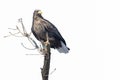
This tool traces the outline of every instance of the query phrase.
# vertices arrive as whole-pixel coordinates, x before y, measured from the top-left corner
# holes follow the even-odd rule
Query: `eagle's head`
[[[42,11],[40,10],[35,10],[34,13],[34,17],[38,16],[42,18]]]

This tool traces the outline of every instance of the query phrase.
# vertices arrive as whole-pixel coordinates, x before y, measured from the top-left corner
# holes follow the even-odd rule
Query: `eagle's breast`
[[[46,38],[45,37],[46,33],[44,25],[42,25],[42,21],[36,18],[33,23],[33,31],[35,32],[36,36],[39,40],[45,40]]]

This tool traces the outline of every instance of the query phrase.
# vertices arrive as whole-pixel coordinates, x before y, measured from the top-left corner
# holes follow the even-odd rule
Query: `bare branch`
[[[35,41],[30,37],[28,39],[31,44],[36,48],[40,48],[39,47]]]
[[[23,43],[20,44],[24,47],[24,48],[30,50],[34,50],[38,48],[36,48],[31,49],[26,47],[25,47]]]
[[[12,35],[8,35],[6,36],[2,36],[5,38],[10,37]]]
[[[16,26],[16,28],[24,37],[24,33],[20,30],[18,26]]]
[[[56,67],[50,74],[50,75],[52,74],[56,71]]]
[[[13,28],[8,28],[8,29],[13,30],[18,30]]]
[[[9,32],[10,35],[4,36],[4,38],[12,36],[19,37],[26,37],[30,43],[31,44],[32,44],[34,48],[29,48],[25,47],[25,46],[22,42],[21,44],[23,47],[29,50],[34,50],[39,48],[43,48],[41,47],[39,47],[33,38],[30,37],[31,33],[32,32],[28,33],[27,32],[23,23],[22,18],[20,18],[19,20],[18,18],[18,22],[21,24],[22,28],[22,32],[19,27],[19,26],[16,25],[16,29],[10,28],[7,29],[18,31],[15,33]],[[21,34],[21,36],[18,36],[18,34]]]
[[[20,37],[24,37],[22,36],[18,36],[15,34],[19,34],[21,32],[13,33],[9,32],[11,36]]]
[[[28,33],[27,32],[25,28],[23,23],[22,18],[18,21],[20,21],[22,26],[23,30],[24,33]]]

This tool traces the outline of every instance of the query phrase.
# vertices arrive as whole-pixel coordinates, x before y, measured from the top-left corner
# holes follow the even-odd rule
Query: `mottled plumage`
[[[46,37],[46,33],[48,33],[48,38],[50,43],[50,47],[56,49],[61,53],[68,53],[69,49],[69,48],[66,47],[66,43],[62,36],[61,35],[56,27],[50,22],[42,17],[41,12],[40,10],[35,10],[33,14],[33,20],[32,29],[31,27],[32,32],[37,39],[38,40],[41,42],[46,42],[47,38]]]

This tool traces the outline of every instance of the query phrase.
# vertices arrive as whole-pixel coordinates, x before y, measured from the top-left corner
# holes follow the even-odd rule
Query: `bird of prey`
[[[33,14],[33,19],[32,28],[31,29],[33,34],[36,38],[38,40],[41,42],[43,47],[44,47],[44,44],[43,43],[47,41],[47,40],[49,40],[50,46],[50,48],[53,48],[58,50],[58,52],[63,53],[68,53],[70,49],[66,46],[66,43],[64,39],[61,35],[58,30],[55,26],[56,25],[54,25],[49,21],[42,17],[42,13],[41,10],[35,10]],[[47,34],[47,37],[46,36]],[[48,37],[48,39],[47,38]]]

